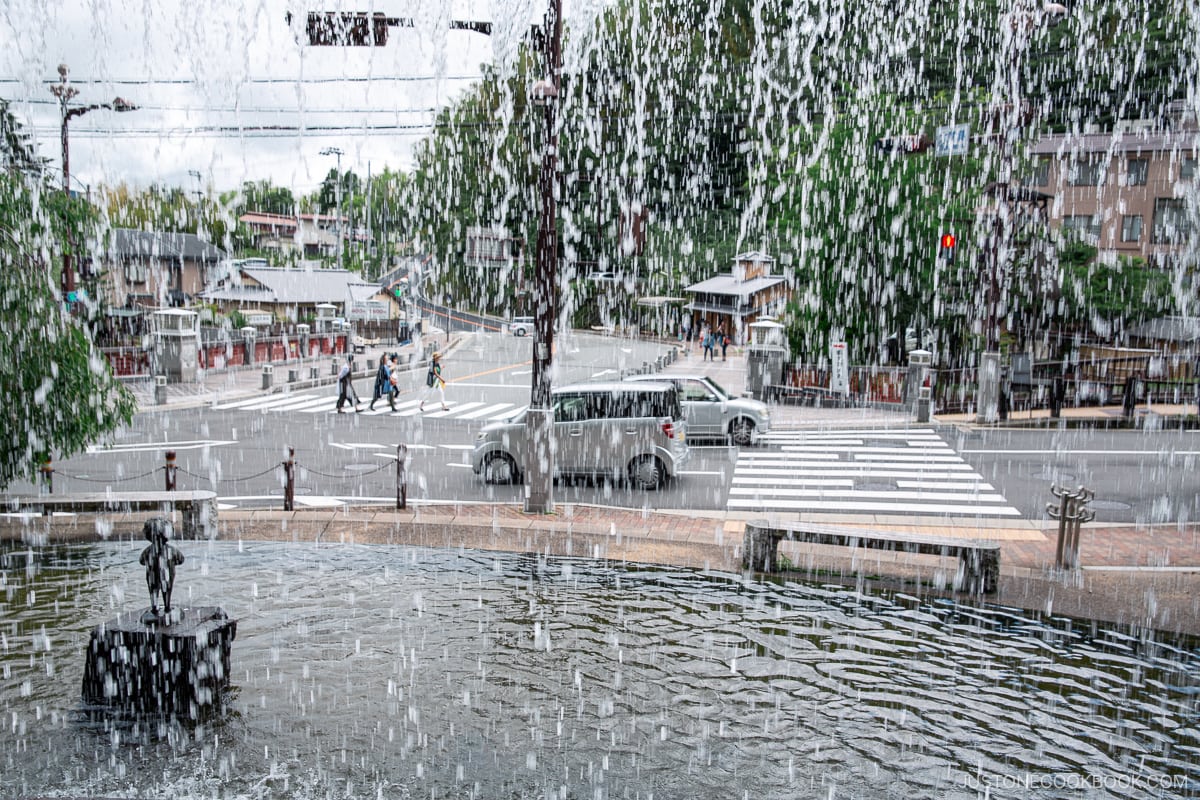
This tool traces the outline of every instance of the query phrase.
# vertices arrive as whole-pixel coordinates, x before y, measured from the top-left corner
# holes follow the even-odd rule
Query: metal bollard
[[[164,479],[165,479],[165,491],[175,491],[176,487],[176,452],[172,450],[168,450],[165,454]]]
[[[288,458],[283,463],[285,474],[284,501],[284,511],[294,511],[295,481],[294,447],[288,446]]]
[[[1056,549],[1056,569],[1073,569],[1079,567],[1079,536],[1081,524],[1094,519],[1094,512],[1085,508],[1086,504],[1094,497],[1094,493],[1081,486],[1074,492],[1053,485],[1050,492],[1061,501],[1057,507],[1052,503],[1047,505],[1047,512],[1050,517],[1059,521],[1058,539]]]
[[[262,367],[262,389],[266,390],[271,388],[273,380],[273,366],[269,364]]]
[[[162,405],[167,403],[167,377],[164,375],[157,375],[154,377],[155,385],[155,391],[154,395],[156,405]]]
[[[406,509],[406,496],[407,492],[406,477],[406,470],[407,448],[406,444],[397,444],[397,450],[396,473],[397,509],[402,510]]]
[[[336,377],[339,372],[339,365],[336,357],[331,363],[331,368],[330,375]]]
[[[288,369],[288,383],[296,383],[299,379],[299,369],[293,369]]]

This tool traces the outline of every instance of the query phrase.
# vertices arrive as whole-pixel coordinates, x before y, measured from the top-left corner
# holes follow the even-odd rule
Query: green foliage
[[[1114,265],[1095,261],[1096,247],[1069,240],[1063,246],[1060,257],[1063,270],[1062,322],[1068,328],[1109,338],[1138,323],[1161,316],[1181,313],[1170,273],[1147,266],[1142,260],[1121,258]]]
[[[566,31],[574,58],[560,88],[557,148],[560,282],[565,308],[589,323],[629,305],[617,289],[599,290],[575,278],[594,267],[634,276],[638,294],[680,295],[684,286],[729,269],[731,256],[743,250],[764,249],[786,267],[797,291],[789,334],[800,358],[824,358],[831,340],[846,339],[856,360],[870,359],[885,336],[912,326],[936,330],[941,353],[965,360],[988,312],[985,281],[994,249],[984,240],[992,224],[975,219],[982,189],[1002,172],[991,112],[1014,92],[1037,106],[1019,133],[1026,140],[1045,129],[1159,114],[1168,100],[1185,97],[1193,24],[1177,4],[1156,0],[1134,9],[1110,0],[1073,6],[1066,20],[1054,26],[1041,16],[1041,0],[944,2],[911,5],[793,0],[763,5],[749,0],[626,0],[606,5],[589,28]],[[541,110],[528,104],[527,87],[545,74],[541,53],[523,49],[440,115],[435,133],[418,152],[411,186],[413,235],[418,247],[435,255],[441,288],[486,310],[515,309],[522,272],[466,269],[462,257],[468,227],[503,227],[526,242],[526,280],[534,257],[541,191],[538,180],[546,137]],[[1058,293],[1045,291],[1059,276],[1043,230],[1017,232],[1014,251],[1005,251],[997,313],[1020,341],[1036,334],[1059,308]],[[872,147],[881,136],[933,134],[939,124],[971,123],[972,149],[967,157],[885,154]],[[645,251],[632,253],[618,223],[631,206],[650,209]],[[937,262],[937,235],[950,228],[960,236],[956,264]],[[1013,47],[1007,13],[1024,6],[1033,21]],[[1019,90],[1005,82],[1019,68]]]
[[[57,295],[58,270],[49,267],[42,254],[56,252],[63,233],[43,205],[38,189],[29,187],[10,173],[0,173],[0,318],[5,320],[4,358],[0,358],[0,393],[7,399],[0,414],[0,486],[6,486],[15,479],[32,476],[38,463],[48,457],[69,457],[130,421],[137,407],[131,394],[116,380],[104,358],[96,350],[82,321],[65,313]]]
[[[949,334],[945,313],[934,303],[967,299],[976,286],[969,264],[976,245],[968,235],[980,165],[971,158],[934,158],[928,154],[904,154],[875,145],[886,137],[925,133],[924,117],[881,98],[862,105],[824,126],[792,137],[795,147],[772,167],[775,202],[767,207],[781,249],[798,253],[794,278],[796,294],[787,316],[792,353],[809,362],[826,359],[832,341],[847,341],[854,361],[873,361],[879,345],[892,333],[902,334],[906,327],[937,327]],[[938,259],[938,243],[942,232],[956,232],[960,244],[954,265]]]

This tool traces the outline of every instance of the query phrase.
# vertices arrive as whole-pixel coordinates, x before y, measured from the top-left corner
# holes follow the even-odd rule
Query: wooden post
[[[168,450],[165,454],[165,465],[164,469],[165,487],[165,491],[175,491],[176,487],[176,452],[172,450]]]
[[[285,511],[294,511],[295,479],[294,447],[288,446],[288,458],[283,464],[285,471],[284,506]]]
[[[402,510],[406,509],[406,494],[407,490],[406,481],[406,469],[407,447],[405,444],[397,444],[396,475],[397,509]]]

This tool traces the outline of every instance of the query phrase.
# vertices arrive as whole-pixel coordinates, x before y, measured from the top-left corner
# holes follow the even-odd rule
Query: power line
[[[438,107],[412,108],[408,109],[396,108],[328,108],[298,107],[294,105],[286,107],[214,106],[179,105],[162,105],[138,101],[138,111],[180,111],[193,113],[268,114],[298,113],[313,114],[407,114],[436,113],[442,109]],[[52,106],[57,109],[58,101],[53,99],[30,98],[25,100],[15,100],[9,101],[16,105],[43,106]]]
[[[442,80],[463,81],[478,81],[483,77],[479,74],[462,75],[421,75],[395,76],[383,75],[361,76],[340,76],[289,78],[247,78],[240,82],[243,85],[279,85],[390,82],[430,82]],[[169,79],[96,79],[78,78],[72,74],[70,82],[74,85],[112,85],[135,86],[172,85],[193,85],[200,86],[204,82],[191,78]],[[0,84],[25,84],[26,80],[10,77],[0,77]],[[47,87],[59,81],[44,81]]]

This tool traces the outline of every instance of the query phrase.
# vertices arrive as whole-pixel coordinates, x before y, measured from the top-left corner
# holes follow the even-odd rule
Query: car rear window
[[[682,410],[677,391],[672,389],[621,389],[612,391],[593,391],[558,395],[554,400],[555,420],[561,422],[573,422],[591,419],[650,418],[670,418],[674,420],[682,420]]]

